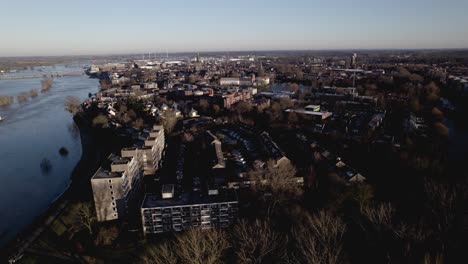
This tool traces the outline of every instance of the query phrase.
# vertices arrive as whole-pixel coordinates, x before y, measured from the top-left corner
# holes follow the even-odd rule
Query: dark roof
[[[177,197],[169,199],[162,199],[161,196],[152,194],[146,195],[142,204],[142,208],[168,207],[189,205],[202,204],[208,204],[228,202],[237,202],[238,200],[237,195],[235,190],[229,189],[224,190],[220,190],[218,195],[212,195],[202,194],[197,192],[191,193],[185,193]]]

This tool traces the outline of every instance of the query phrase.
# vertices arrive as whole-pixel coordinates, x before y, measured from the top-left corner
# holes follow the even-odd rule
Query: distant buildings
[[[252,98],[252,91],[250,90],[242,90],[240,91],[239,91],[231,93],[227,93],[222,95],[223,103],[224,108],[229,109],[235,104],[241,101],[245,101],[253,99]]]
[[[289,163],[290,163],[290,160],[285,156],[283,152],[278,146],[272,139],[269,134],[265,131],[260,134],[260,140],[263,146],[271,158],[275,161],[275,165],[278,165],[284,162]]]
[[[213,140],[211,143],[214,147],[215,153],[216,153],[217,161],[215,165],[214,164],[213,169],[224,168],[226,168],[226,164],[222,149],[221,145],[222,145],[221,141],[210,131],[207,131],[207,133],[211,136]]]
[[[293,112],[298,114],[310,116],[315,118],[319,120],[320,121],[324,120],[333,115],[332,114],[331,112],[316,111],[317,109],[318,108],[310,108],[314,106],[307,106],[303,109],[290,109],[284,110],[289,113]],[[320,105],[319,107],[318,109],[320,109]]]
[[[357,53],[354,53],[352,57],[351,58],[351,67],[354,67],[352,68],[356,67],[357,57]]]
[[[198,111],[192,108],[190,111],[188,116],[192,118],[195,117],[199,117]]]
[[[240,78],[221,78],[220,81],[220,85],[223,86],[225,85],[238,86],[240,85]]]
[[[256,77],[255,82],[256,85],[266,85],[270,84],[270,77]]]
[[[252,77],[237,77],[221,78],[219,82],[221,86],[244,86],[263,85],[267,85],[271,82],[269,77],[255,77],[255,75],[252,75]]]
[[[361,183],[366,181],[367,179],[357,171],[353,168],[342,161],[341,158],[334,155],[327,150],[324,149],[316,143],[312,143],[310,146],[314,155],[314,159],[319,162],[325,162],[327,165],[329,175],[335,175],[336,177],[335,179],[339,181],[344,182],[344,184],[349,185],[353,183]]]
[[[453,90],[453,93],[460,96],[468,96],[468,76],[452,76],[452,75],[447,78],[447,82],[451,90]]]

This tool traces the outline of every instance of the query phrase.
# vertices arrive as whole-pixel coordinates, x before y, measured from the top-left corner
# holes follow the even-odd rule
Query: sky
[[[468,48],[468,1],[464,0],[358,0],[336,0],[332,1],[312,0],[151,0],[112,1],[102,0],[30,0],[0,0],[0,56],[67,55],[81,55],[158,52],[167,50],[171,52],[233,51],[256,50],[312,50],[335,49],[397,49]]]

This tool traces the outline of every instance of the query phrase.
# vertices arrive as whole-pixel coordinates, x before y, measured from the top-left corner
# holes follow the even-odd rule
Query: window
[[[113,195],[113,191],[109,192],[112,194],[110,195]]]
[[[111,190],[113,187],[112,185],[109,186]]]
[[[112,200],[116,199],[112,196],[112,198],[111,196]]]
[[[115,206],[115,202],[112,202],[112,205]]]
[[[116,209],[117,208],[113,207],[113,211],[116,211]]]
[[[109,179],[109,183],[112,183],[112,180]]]
[[[117,214],[115,213],[112,215],[115,217],[117,217]]]

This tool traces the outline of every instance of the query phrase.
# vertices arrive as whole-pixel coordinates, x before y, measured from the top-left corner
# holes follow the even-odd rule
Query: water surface
[[[67,96],[75,96],[83,100],[87,97],[89,92],[96,93],[98,83],[97,79],[91,79],[86,76],[68,76],[54,79],[53,86],[50,90],[37,96],[24,103],[15,103],[6,108],[0,108],[0,115],[6,119],[0,123],[0,247],[16,236],[15,235],[32,222],[39,215],[61,194],[65,191],[70,182],[71,173],[81,156],[81,146],[79,134],[73,122],[72,115],[64,110],[64,103]],[[0,80],[0,95],[15,96],[21,92],[25,92],[34,89],[41,90],[41,78],[30,79]],[[46,72],[69,72],[81,70],[79,63],[69,65],[59,65],[31,70],[19,72],[16,74],[40,74]],[[48,171],[41,169],[40,164],[43,159],[49,159],[52,168]],[[68,156],[61,156],[58,151],[62,147],[66,147],[69,151]]]

